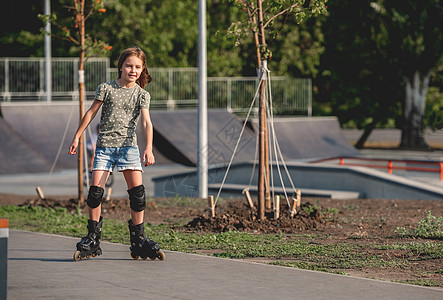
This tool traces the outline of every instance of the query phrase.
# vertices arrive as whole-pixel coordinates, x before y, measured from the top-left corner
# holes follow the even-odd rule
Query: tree
[[[426,99],[432,70],[436,67],[443,57],[443,16],[443,0],[423,0],[419,1],[409,0],[383,0],[373,6],[382,15],[386,25],[390,41],[388,51],[390,57],[401,71],[405,86],[403,108],[403,118],[401,142],[400,146],[404,148],[430,148],[423,136]]]
[[[326,52],[322,57],[323,90],[323,100],[331,102],[332,114],[338,116],[341,124],[351,127],[365,128],[364,132],[355,146],[361,148],[375,126],[396,126],[402,129],[401,147],[414,148],[427,146],[423,136],[425,102],[428,84],[432,69],[439,65],[442,55],[442,25],[440,21],[442,10],[437,1],[408,1],[382,0],[378,1],[364,0],[359,1],[343,0],[336,0],[328,7],[329,15],[324,27]],[[345,12],[342,7],[348,7],[354,14]]]
[[[242,31],[241,27],[251,29],[255,45],[257,68],[261,68],[259,77],[260,81],[259,112],[259,158],[258,191],[258,215],[259,219],[264,219],[265,202],[266,193],[269,193],[269,169],[267,148],[268,134],[266,126],[266,108],[265,89],[266,81],[262,79],[266,76],[267,65],[267,61],[272,58],[272,52],[268,45],[269,41],[268,37],[274,38],[278,35],[279,29],[274,28],[277,18],[284,18],[295,17],[297,23],[301,23],[310,17],[326,12],[326,0],[314,0],[310,1],[298,0],[282,0],[278,1],[264,0],[251,1],[243,0],[238,0],[233,2],[241,6],[247,15],[247,22],[234,24],[234,29],[237,27]],[[268,183],[265,189],[265,181]],[[264,180],[267,176],[268,180]]]
[[[44,34],[51,34],[64,40],[72,42],[78,49],[79,55],[78,81],[79,83],[79,112],[80,120],[83,116],[84,112],[83,104],[84,100],[84,69],[85,59],[89,56],[98,51],[103,52],[103,46],[106,50],[111,49],[102,42],[92,38],[88,35],[86,35],[85,26],[85,21],[95,12],[105,13],[106,11],[101,0],[90,1],[86,7],[86,0],[73,0],[73,6],[68,6],[67,10],[73,13],[73,17],[64,19],[59,22],[56,14],[49,15],[39,15],[45,24],[49,22],[54,25],[60,30],[60,34],[54,34],[47,32]],[[84,204],[83,185],[84,172],[83,161],[84,157],[83,140],[83,135],[82,135],[79,142],[78,161],[78,199],[80,204]],[[70,27],[63,25],[65,23],[72,23]],[[74,30],[71,29],[73,25]]]
[[[323,81],[320,100],[331,104],[331,114],[338,116],[340,123],[350,127],[364,128],[364,132],[356,144],[356,148],[362,148],[365,141],[376,126],[384,126],[395,121],[400,115],[400,109],[398,105],[401,95],[399,87],[401,83],[401,77],[398,69],[393,63],[387,52],[387,45],[389,41],[386,29],[382,24],[380,17],[371,6],[372,0],[353,1],[349,0],[337,0],[329,4],[327,19],[323,26],[326,50],[321,59],[322,77]],[[354,11],[350,15],[348,11]],[[342,9],[347,6],[347,10]]]

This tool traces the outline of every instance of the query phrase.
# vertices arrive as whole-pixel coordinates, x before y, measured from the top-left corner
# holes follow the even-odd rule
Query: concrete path
[[[71,259],[78,239],[59,236],[11,230],[8,245],[8,299],[152,299],[357,299],[361,300],[366,299],[443,299],[443,289],[436,289],[357,278],[240,261],[166,251],[166,261],[134,260],[130,259],[128,245],[102,243],[103,255],[89,260],[75,262]]]

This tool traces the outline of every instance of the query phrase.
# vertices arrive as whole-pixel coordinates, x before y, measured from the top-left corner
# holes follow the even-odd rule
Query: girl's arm
[[[98,100],[94,100],[94,101],[91,106],[85,114],[81,120],[77,130],[75,134],[71,144],[69,148],[69,154],[73,155],[78,154],[76,150],[78,146],[80,137],[83,133],[84,131],[96,115],[98,111],[103,103],[103,101]]]
[[[145,166],[149,166],[155,163],[155,159],[153,153],[153,128],[149,112],[149,109],[145,108],[141,108],[141,123],[143,131],[144,136],[145,134],[146,142],[146,147],[143,152],[143,161],[145,164]]]

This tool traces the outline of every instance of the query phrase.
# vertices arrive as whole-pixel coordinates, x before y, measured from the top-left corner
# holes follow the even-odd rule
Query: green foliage
[[[443,109],[442,111],[443,103],[443,92],[441,92],[439,87],[430,86],[428,90],[426,103],[424,123],[425,127],[429,127],[434,130],[438,128],[441,129],[443,125]]]
[[[330,103],[332,110],[332,115],[337,115],[343,127],[364,128],[373,122],[381,127],[395,119],[401,117],[401,108],[397,102],[402,99],[401,95],[403,80],[388,56],[386,46],[389,41],[386,30],[381,23],[381,18],[370,5],[374,2],[369,0],[361,1],[338,0],[331,2],[328,6],[328,17],[322,28],[325,39],[325,52],[322,56],[321,69],[322,76],[318,79],[321,86],[319,99]],[[345,11],[343,6],[355,13],[350,14]]]
[[[433,216],[431,211],[428,211],[426,217],[420,220],[415,229],[411,232],[403,227],[398,227],[395,232],[398,235],[405,237],[411,236],[416,237],[422,238],[439,239],[443,238],[443,217],[437,217]]]
[[[417,226],[417,227],[414,232],[415,236],[427,238],[442,238],[443,236],[443,217],[437,217],[433,216],[431,211],[428,211],[427,216],[421,220],[420,221]]]
[[[44,28],[39,29],[43,35],[50,35],[60,39],[69,43],[70,51],[71,55],[79,55],[82,50],[83,50],[86,57],[106,54],[110,47],[104,41],[100,40],[95,36],[90,34],[88,30],[81,31],[81,24],[80,20],[82,10],[83,14],[85,28],[88,28],[87,21],[92,15],[105,13],[106,9],[103,1],[99,0],[95,0],[85,1],[83,9],[79,0],[71,1],[65,0],[58,3],[63,5],[62,6],[64,10],[50,13],[51,15],[38,14],[38,17],[45,26],[49,22],[51,25],[51,32],[47,32]],[[82,40],[84,37],[84,43],[82,46]]]

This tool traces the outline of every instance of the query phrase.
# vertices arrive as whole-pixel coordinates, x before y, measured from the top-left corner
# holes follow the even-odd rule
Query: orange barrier
[[[9,224],[8,219],[0,219],[0,228],[8,228]]]
[[[400,159],[391,159],[373,158],[351,157],[335,157],[319,160],[314,161],[311,163],[318,163],[337,160],[339,165],[358,166],[372,168],[387,169],[389,174],[392,174],[393,170],[417,171],[420,172],[432,172],[439,173],[441,182],[443,179],[443,162],[439,161],[427,161]],[[370,163],[345,163],[345,159],[349,161],[350,160],[368,162]],[[419,165],[417,166],[410,166],[412,165]]]

